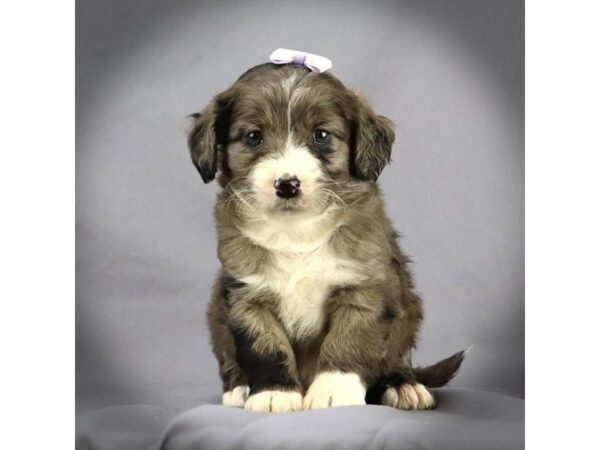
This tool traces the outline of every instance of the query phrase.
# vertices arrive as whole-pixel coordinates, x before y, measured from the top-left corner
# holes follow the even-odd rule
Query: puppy
[[[402,409],[420,410],[434,408],[434,398],[427,388],[445,385],[454,375],[465,356],[462,351],[428,368],[413,368],[410,357],[423,316],[421,302],[407,267],[408,259],[398,246],[397,236],[386,214],[376,179],[389,161],[394,137],[392,121],[375,113],[366,102],[329,73],[315,73],[302,66],[266,63],[248,70],[227,90],[217,95],[200,114],[193,114],[194,122],[188,138],[192,161],[206,184],[217,176],[222,189],[217,198],[215,212],[218,235],[218,256],[223,266],[217,276],[208,313],[213,350],[219,365],[223,386],[223,404],[256,411],[285,412],[337,406],[376,403]]]

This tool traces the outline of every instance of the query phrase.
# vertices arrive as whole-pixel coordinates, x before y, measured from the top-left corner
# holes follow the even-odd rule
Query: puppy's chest
[[[249,284],[258,289],[268,289],[279,297],[278,310],[279,316],[290,337],[299,340],[313,336],[321,332],[325,319],[324,309],[326,301],[334,288],[341,286],[347,286],[357,283],[360,276],[360,270],[358,264],[337,257],[325,248],[321,248],[309,253],[272,252],[271,257],[271,263],[261,276],[250,277]]]

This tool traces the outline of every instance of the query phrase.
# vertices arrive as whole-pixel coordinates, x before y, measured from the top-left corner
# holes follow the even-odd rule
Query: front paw
[[[294,391],[266,390],[250,395],[247,399],[243,407],[248,410],[262,412],[273,412],[278,413],[285,412],[302,411],[302,397],[301,393]]]
[[[303,406],[305,410],[350,405],[365,405],[366,388],[359,375],[353,373],[331,372],[324,372],[317,375],[304,397]]]

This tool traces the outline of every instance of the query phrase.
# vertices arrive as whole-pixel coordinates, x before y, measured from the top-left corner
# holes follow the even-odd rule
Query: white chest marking
[[[313,218],[299,220],[295,219],[265,220],[243,230],[243,234],[257,244],[270,251],[271,263],[262,273],[244,277],[240,279],[256,290],[266,290],[276,294],[279,298],[279,316],[290,337],[298,340],[315,335],[321,330],[324,322],[324,303],[335,287],[355,285],[364,279],[365,269],[359,262],[342,258],[331,251],[328,240],[339,224],[339,216],[333,208]]]
[[[257,275],[244,278],[244,282],[257,289],[266,289],[277,294],[279,298],[279,316],[290,337],[298,339],[313,336],[321,330],[325,319],[324,310],[324,304],[334,287],[351,285],[359,282],[360,270],[357,264],[334,257],[325,245],[311,252],[299,253],[276,251],[271,254],[273,263],[265,275]]]

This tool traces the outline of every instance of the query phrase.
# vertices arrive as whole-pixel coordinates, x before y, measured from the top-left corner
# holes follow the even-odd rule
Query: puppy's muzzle
[[[281,198],[288,199],[295,197],[300,193],[300,181],[295,175],[291,176],[286,173],[274,182],[274,186],[276,190],[276,195]]]

